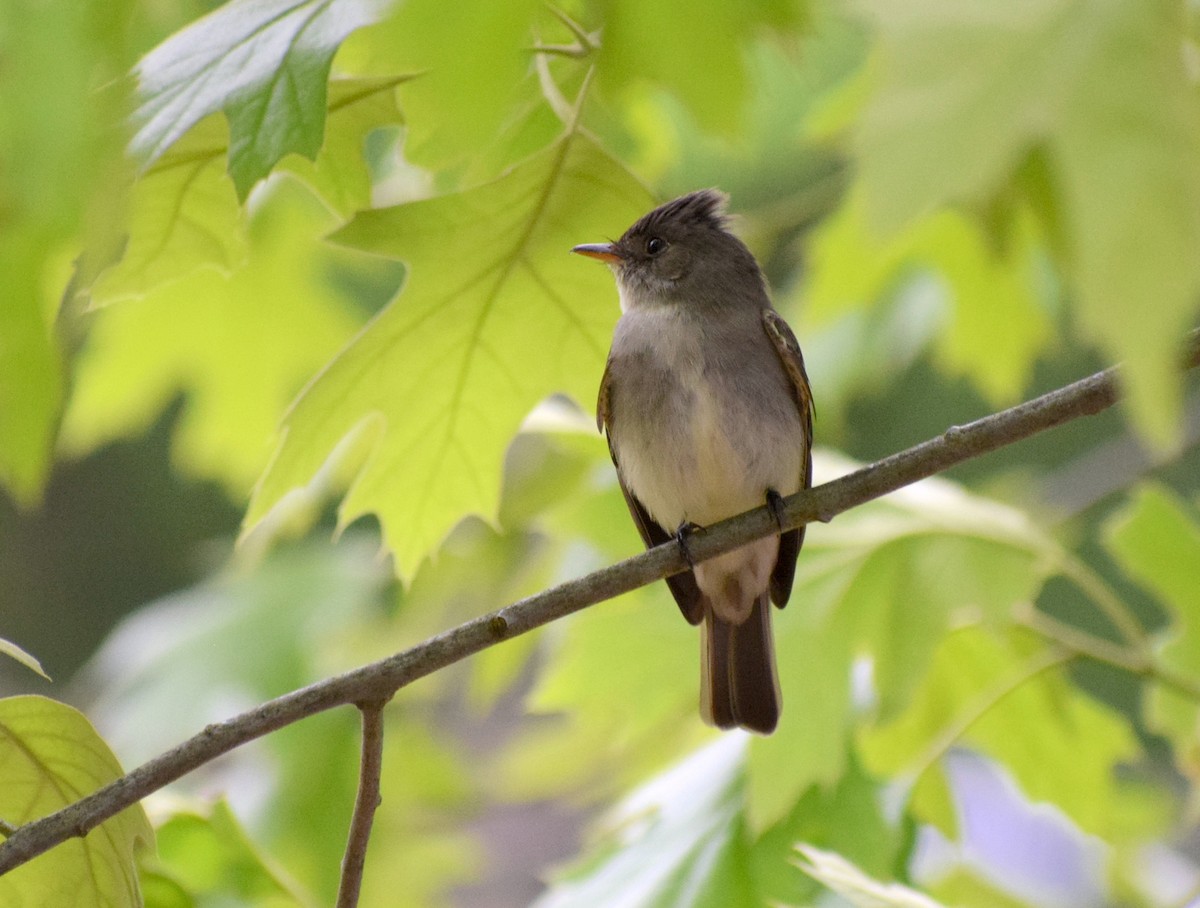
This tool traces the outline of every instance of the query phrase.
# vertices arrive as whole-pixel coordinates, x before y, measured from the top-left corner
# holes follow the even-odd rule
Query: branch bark
[[[362,739],[358,790],[343,861],[336,908],[355,908],[358,904],[367,850],[375,813],[381,801],[381,779],[383,756],[383,711],[387,700],[377,700],[359,704],[362,726]]]
[[[105,820],[198,767],[235,748],[306,717],[337,706],[387,700],[401,687],[495,644],[688,568],[680,548],[672,542],[560,585],[448,630],[406,651],[284,695],[229,720],[206,727],[202,732],[90,795],[50,815],[17,828],[0,846],[0,875],[72,837],[82,837]],[[962,426],[952,426],[945,433],[838,479],[787,498],[782,516],[785,530],[816,521],[828,522],[840,513],[964,462],[1077,418],[1102,412],[1118,400],[1117,371],[1114,367],[1008,409]],[[728,519],[688,538],[692,558],[702,561],[779,531],[774,514],[764,507]],[[1184,363],[1189,368],[1200,364],[1200,330],[1191,333]]]

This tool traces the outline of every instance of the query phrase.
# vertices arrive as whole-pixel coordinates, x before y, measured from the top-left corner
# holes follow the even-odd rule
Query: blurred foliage
[[[1095,846],[1087,890],[1125,905],[1173,908],[1200,882],[1200,457],[1197,383],[1177,370],[1180,339],[1200,314],[1200,121],[1195,6],[1169,0],[1029,0],[997,6],[929,0],[703,2],[278,0],[45,3],[16,0],[0,8],[0,467],[0,684],[75,700],[89,716],[41,696],[0,699],[0,834],[96,788],[128,767],[234,712],[395,650],[641,548],[590,413],[617,306],[609,275],[566,254],[573,244],[614,237],[658,198],[719,184],[803,342],[818,404],[818,480],[1121,360],[1123,405],[810,528],[791,606],[776,617],[786,711],[773,738],[717,735],[697,721],[696,639],[660,583],[479,655],[401,692],[389,708],[381,809],[367,863],[363,905],[824,905],[830,888],[853,905],[1063,905],[998,871],[1012,849],[1056,849],[1004,824],[977,840],[982,793],[950,770],[956,749],[990,762],[1024,810]],[[139,807],[0,879],[5,905],[305,906],[332,902],[357,773],[356,723],[348,710],[315,717],[249,745],[147,800],[158,848],[132,852],[152,835]],[[66,686],[35,677],[38,659],[64,680],[119,616],[137,607]]]

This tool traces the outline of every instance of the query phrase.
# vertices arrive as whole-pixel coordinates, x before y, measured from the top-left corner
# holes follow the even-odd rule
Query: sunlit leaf
[[[301,908],[311,903],[308,898],[293,891],[293,886],[252,841],[226,802],[220,799],[203,813],[178,811],[156,829],[158,858],[144,862],[154,871],[204,903],[219,898],[250,908]],[[156,902],[147,898],[148,908],[157,908]],[[169,908],[174,902],[163,900],[163,908]]]
[[[322,145],[326,114],[326,83],[333,54],[348,34],[377,20],[391,3],[382,0],[233,0],[160,44],[138,65],[140,104],[134,117],[137,128],[131,147],[137,156],[150,165],[205,116],[224,110],[231,125],[229,170],[241,198],[285,155],[292,151],[313,159]]]
[[[898,883],[883,883],[870,877],[840,855],[819,849],[807,844],[800,844],[796,847],[802,859],[796,863],[803,871],[824,884],[857,908],[941,908],[940,904],[922,893]]]
[[[329,85],[327,135],[314,161],[299,155],[291,155],[282,161],[279,169],[294,173],[314,189],[338,213],[346,217],[370,203],[371,175],[364,153],[364,142],[371,132],[383,126],[401,123],[402,118],[397,101],[396,87],[408,80],[409,76],[383,76],[367,78],[334,78]]]
[[[1101,834],[1112,833],[1122,802],[1129,794],[1117,777],[1116,766],[1137,756],[1138,748],[1129,724],[1070,684],[1062,669],[1064,658],[979,627],[967,627],[948,634],[934,653],[931,667],[908,709],[889,722],[861,731],[858,740],[869,770],[902,779],[912,787],[913,809],[920,818],[931,819],[930,811],[943,797],[934,789],[940,760],[950,746],[958,744],[974,748],[1000,762],[1013,775],[1028,798],[1058,805],[1086,831]]]
[[[250,261],[229,276],[206,268],[153,290],[143,298],[109,306],[94,314],[88,346],[78,360],[76,388],[63,423],[64,442],[77,453],[137,430],[152,422],[176,393],[188,396],[176,433],[173,456],[195,474],[219,478],[244,498],[269,459],[274,432],[288,405],[306,381],[352,336],[361,319],[343,292],[335,289],[327,274],[338,257],[318,242],[319,235],[335,224],[326,208],[290,181],[280,181],[251,226]]]
[[[95,284],[91,300],[96,306],[131,297],[142,297],[162,284],[183,279],[202,265],[227,273],[240,263],[246,252],[245,229],[234,187],[226,175],[224,156],[227,146],[228,131],[222,118],[212,116],[200,122],[163,154],[134,184],[127,244],[120,262],[107,270]]]
[[[708,746],[629,796],[603,824],[597,856],[562,877],[535,904],[536,908],[591,908],[598,905],[620,905],[632,908],[679,906],[739,906],[756,904],[744,863],[744,835],[740,819],[742,761],[745,738],[732,733]]]
[[[349,65],[372,72],[412,72],[421,74],[400,89],[407,122],[406,158],[422,166],[438,169],[456,166],[491,142],[515,110],[540,96],[536,81],[528,78],[532,70],[533,21],[540,5],[534,0],[509,0],[503,3],[445,3],[440,0],[407,0],[386,20],[354,37],[346,49]]]
[[[0,813],[6,822],[18,825],[44,816],[73,802],[124,774],[109,748],[82,714],[69,706],[38,696],[19,696],[0,700]],[[70,905],[82,908],[138,905],[140,901],[134,855],[136,846],[153,844],[153,833],[140,805],[131,806],[81,838],[72,838],[50,851],[0,877],[0,901],[7,905]]]
[[[1024,390],[1037,356],[1049,338],[1049,317],[1039,300],[1033,240],[1028,215],[1018,220],[1018,233],[1002,251],[990,243],[980,225],[953,210],[943,210],[912,223],[885,241],[872,234],[865,220],[861,195],[857,195],[818,233],[813,250],[813,278],[804,290],[804,301],[815,318],[827,318],[851,308],[870,306],[913,274],[914,269],[927,269],[944,291],[947,314],[945,328],[933,337],[938,355],[948,372],[966,374],[995,403],[1011,403]]]
[[[12,658],[44,678],[50,680],[49,676],[44,671],[38,659],[11,641],[0,638],[0,654]]]
[[[1200,521],[1194,508],[1189,508],[1165,488],[1150,485],[1139,490],[1128,504],[1109,519],[1105,527],[1105,542],[1126,573],[1159,597],[1174,613],[1169,636],[1159,655],[1164,666],[1200,686],[1200,586],[1197,582],[1197,567],[1200,563]],[[1200,777],[1200,713],[1198,701],[1159,681],[1148,681],[1148,721],[1159,731],[1170,736],[1175,745],[1177,761],[1194,777]]]
[[[570,238],[612,235],[650,206],[645,190],[616,162],[585,137],[566,137],[494,182],[465,192],[361,214],[334,236],[338,242],[405,261],[410,270],[404,291],[308,389],[288,417],[284,439],[249,508],[247,526],[257,523],[285,493],[310,481],[338,444],[354,430],[365,433],[371,453],[339,510],[343,525],[367,511],[377,514],[400,571],[408,575],[465,513],[496,514],[503,453],[525,414],[545,396],[562,390],[583,401],[594,397],[616,310],[610,274],[569,254]]]
[[[92,290],[92,305],[99,306],[129,297],[143,297],[164,283],[181,280],[202,266],[229,274],[242,264],[249,251],[246,224],[224,161],[228,148],[228,128],[223,118],[213,115],[201,120],[140,175],[134,186],[127,242],[120,261],[102,274]],[[406,77],[394,76],[361,79],[341,78],[330,82],[328,100],[329,134],[314,160],[291,154],[278,167],[298,176],[344,217],[370,202],[370,177],[362,146],[367,134],[379,127],[401,121],[394,89]]]
[[[1191,252],[1200,244],[1200,176],[1193,164],[1200,152],[1200,118],[1180,47],[1181,10],[1168,0],[1134,4],[1104,0],[1062,0],[984,6],[941,1],[917,5],[895,0],[870,5],[880,37],[876,89],[866,109],[855,141],[870,224],[887,234],[942,204],[986,201],[1010,179],[1033,146],[1047,147],[1068,250],[1062,265],[1078,287],[1081,324],[1114,358],[1126,360],[1133,412],[1141,426],[1161,442],[1175,437],[1180,396],[1175,360],[1182,334],[1194,316],[1200,264]]]

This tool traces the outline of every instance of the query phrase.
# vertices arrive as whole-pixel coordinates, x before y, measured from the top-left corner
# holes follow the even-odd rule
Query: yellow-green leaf
[[[376,512],[401,572],[408,574],[467,513],[496,514],[503,453],[525,415],[541,398],[563,391],[582,401],[594,398],[617,307],[610,274],[568,253],[574,242],[616,234],[651,205],[645,190],[613,159],[582,135],[568,135],[491,183],[459,193],[360,214],[333,238],[338,242],[405,261],[410,275],[402,292],[305,392],[288,418],[284,438],[250,505],[246,526],[253,526],[290,490],[310,482],[342,440],[358,430],[371,451],[340,509],[343,525],[365,512]]]
[[[1165,666],[1200,686],[1200,586],[1197,582],[1197,567],[1200,563],[1200,521],[1196,512],[1164,487],[1148,486],[1139,490],[1128,504],[1110,518],[1105,527],[1105,544],[1129,576],[1156,594],[1172,613],[1171,629],[1159,656]],[[1200,713],[1197,701],[1160,682],[1151,681],[1148,688],[1147,717],[1151,726],[1172,739],[1180,765],[1195,777],[1200,777]]]
[[[917,817],[930,820],[929,809],[943,810],[943,797],[934,784],[941,771],[939,760],[950,746],[963,744],[996,759],[1014,776],[1029,799],[1056,804],[1086,831],[1104,835],[1118,829],[1122,806],[1131,796],[1117,777],[1117,765],[1134,758],[1139,750],[1129,723],[1081,692],[1063,674],[1063,659],[977,626],[959,629],[946,636],[933,657],[932,664],[909,708],[886,724],[863,729],[857,740],[870,771],[904,779],[914,785],[912,808]]]
[[[1176,360],[1183,333],[1195,317],[1200,265],[1194,251],[1200,244],[1200,113],[1184,60],[1183,8],[1172,0],[1059,0],[969,5],[948,0],[914,4],[899,0],[878,0],[870,5],[879,38],[874,91],[854,140],[871,228],[888,235],[937,207],[990,200],[1012,180],[1031,148],[1047,149],[1054,202],[1065,240],[1061,265],[1078,291],[1079,324],[1115,359],[1124,360],[1133,416],[1160,443],[1177,437],[1180,390]]]
[[[1028,214],[1017,219],[1016,234],[1003,250],[993,247],[978,223],[949,208],[911,222],[886,240],[874,235],[867,224],[862,195],[857,192],[818,234],[814,244],[812,282],[804,288],[804,300],[813,316],[826,318],[850,308],[872,305],[915,268],[928,269],[944,288],[947,307],[946,324],[936,337],[936,351],[949,372],[965,374],[995,403],[1011,403],[1025,387],[1035,359],[1050,335],[1049,317],[1038,299],[1033,231]]]
[[[400,88],[407,124],[406,159],[434,170],[455,166],[493,141],[514,110],[539,97],[536,80],[529,78],[532,68],[533,20],[539,4],[531,0],[508,0],[502,3],[446,3],[441,0],[406,0],[391,17],[351,38],[340,60],[345,65],[372,72],[414,72],[420,75]]]
[[[138,179],[133,188],[127,244],[121,260],[102,274],[93,289],[92,302],[96,307],[122,299],[141,297],[163,284],[180,280],[203,265],[227,273],[235,269],[245,254],[246,237],[237,196],[225,170],[224,154],[228,143],[228,131],[224,119],[213,115],[197,124]]]
[[[16,644],[0,637],[0,654],[11,658],[22,664],[47,680],[51,680],[43,669],[38,659]]]
[[[174,458],[193,472],[225,481],[240,496],[245,496],[268,461],[277,425],[299,389],[351,337],[361,320],[350,302],[330,282],[328,272],[338,257],[317,239],[335,223],[326,208],[292,181],[277,184],[251,225],[249,262],[230,276],[206,268],[152,290],[145,298],[105,307],[94,314],[88,343],[78,359],[75,389],[64,420],[63,437],[68,450],[80,452],[142,428],[179,392],[188,396],[174,439]]]
[[[91,793],[124,774],[114,755],[84,716],[72,707],[40,696],[20,696],[0,700],[0,810],[0,817],[14,826],[45,816]],[[0,902],[6,905],[69,906],[73,908],[109,908],[140,905],[134,850],[137,845],[153,845],[153,833],[141,805],[132,806],[106,821],[83,838],[73,838],[0,878]]]

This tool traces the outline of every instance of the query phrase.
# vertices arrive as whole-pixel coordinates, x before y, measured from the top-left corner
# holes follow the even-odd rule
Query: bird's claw
[[[766,496],[766,505],[770,511],[781,533],[785,531],[784,523],[785,509],[785,502],[783,497],[775,489],[767,489]]]
[[[695,533],[702,531],[702,527],[690,521],[685,521],[680,524],[675,533],[675,538],[684,559],[690,568],[695,568],[696,562],[691,552],[688,540]]]

